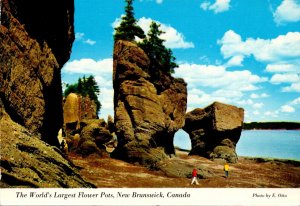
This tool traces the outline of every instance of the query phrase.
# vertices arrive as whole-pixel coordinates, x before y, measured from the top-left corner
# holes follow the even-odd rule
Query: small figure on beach
[[[228,178],[229,172],[229,166],[226,160],[225,162],[224,169],[225,173],[225,177]]]
[[[64,152],[67,156],[68,154],[68,146],[67,142],[65,142],[64,148]]]
[[[192,180],[191,184],[195,184],[193,183],[195,182],[197,186],[199,184],[197,180],[197,171],[195,167],[192,172]]]

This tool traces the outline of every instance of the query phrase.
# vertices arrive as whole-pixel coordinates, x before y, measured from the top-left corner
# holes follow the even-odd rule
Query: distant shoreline
[[[296,159],[290,159],[274,158],[262,157],[258,157],[242,156],[237,156],[240,158],[251,160],[253,160],[257,162],[258,163],[271,162],[276,163],[280,163],[291,164],[295,166],[300,166],[300,160]]]
[[[243,128],[243,130],[300,130],[300,122],[252,122],[248,123],[244,123]]]
[[[238,154],[238,158],[248,159],[249,160],[253,160],[259,163],[266,162],[272,162],[287,163],[291,164],[295,166],[300,166],[300,159],[296,159],[282,158],[262,157],[258,156],[239,156]],[[183,149],[177,146],[175,146],[175,149],[179,151],[189,153],[190,151],[191,150],[185,149]]]

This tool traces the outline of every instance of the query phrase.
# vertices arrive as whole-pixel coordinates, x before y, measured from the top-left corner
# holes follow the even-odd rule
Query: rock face
[[[82,179],[74,165],[66,159],[58,149],[45,143],[35,136],[22,126],[12,121],[8,115],[1,106],[1,100],[0,102],[0,123],[1,145],[1,162],[0,166],[1,170],[1,179],[0,186],[1,188],[10,187],[27,187],[32,188],[38,187],[49,188],[58,187],[69,188],[96,187]]]
[[[0,35],[0,96],[4,104],[6,111],[14,121],[26,127],[31,132],[35,134],[40,134],[43,140],[52,145],[58,145],[57,134],[63,123],[62,108],[62,95],[60,70],[63,65],[69,58],[74,37],[73,17],[74,13],[74,4],[73,0],[67,0],[63,1],[55,0],[50,1],[18,0],[2,0]]]
[[[131,162],[138,162],[144,165],[152,165],[156,162],[167,157],[169,155],[175,154],[173,143],[174,133],[184,125],[184,115],[186,111],[187,94],[186,83],[181,79],[176,79],[168,75],[162,75],[156,83],[152,83],[150,75],[146,72],[150,64],[149,59],[142,49],[133,43],[124,41],[119,41],[115,43],[114,52],[113,80],[114,92],[114,110],[115,112],[114,119],[118,141],[118,145],[112,156]]]
[[[235,149],[237,143],[240,137],[242,129],[244,117],[244,110],[241,108],[217,102],[214,103],[203,109],[196,109],[186,114],[184,130],[189,134],[191,139],[192,147],[190,154],[193,155],[198,155],[213,159],[221,158],[233,163],[237,162],[238,158]]]
[[[64,102],[63,108],[64,114],[64,129],[66,137],[66,140],[69,146],[69,151],[85,156],[96,153],[102,156],[106,153],[106,144],[112,140],[113,136],[109,129],[109,125],[102,119],[97,119],[97,107],[94,101],[88,97],[84,97],[80,95],[74,93],[70,93],[66,98]],[[110,126],[112,123],[112,117],[110,120]]]
[[[88,97],[84,97],[80,95],[78,95],[74,93],[70,93],[66,98],[64,103],[63,108],[64,126],[65,130],[70,130],[79,129],[80,123],[83,119],[96,119],[97,117],[97,109],[95,102]]]

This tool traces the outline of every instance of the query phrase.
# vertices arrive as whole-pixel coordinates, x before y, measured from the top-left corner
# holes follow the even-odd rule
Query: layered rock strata
[[[198,155],[213,159],[224,159],[228,161],[233,163],[237,162],[238,158],[235,150],[237,142],[238,142],[241,134],[244,118],[244,110],[240,108],[231,105],[215,102],[203,109],[198,108],[186,114],[184,130],[189,134],[191,140],[192,146],[190,153],[190,155]]]
[[[15,122],[25,126],[31,132],[38,135],[40,134],[43,140],[52,145],[58,145],[57,134],[63,123],[62,108],[62,94],[60,69],[69,58],[74,37],[73,14],[74,16],[74,0],[68,0],[63,1],[55,0],[49,1],[19,0],[1,0],[0,51],[1,55],[0,62],[0,96],[5,106],[7,112]]]
[[[163,73],[156,82],[151,81],[151,76],[147,73],[150,63],[149,59],[143,50],[133,43],[125,41],[119,41],[115,43],[114,52],[113,78],[114,96],[114,110],[115,112],[114,119],[118,141],[118,145],[112,156],[131,162],[138,162],[144,165],[153,165],[159,160],[164,159],[168,156],[175,154],[173,143],[174,133],[184,125],[184,117],[186,110],[187,95],[186,84],[182,79],[176,79]]]
[[[86,187],[91,188],[96,187],[92,184],[87,182],[79,175],[79,171],[75,168],[73,164],[67,160],[57,147],[51,146],[41,140],[36,136],[31,134],[27,129],[11,120],[9,116],[0,105],[0,123],[1,145],[1,158],[0,162],[1,174],[0,188],[9,188],[14,187],[18,188],[22,187],[37,188],[51,188],[55,187],[72,188],[79,188]]]

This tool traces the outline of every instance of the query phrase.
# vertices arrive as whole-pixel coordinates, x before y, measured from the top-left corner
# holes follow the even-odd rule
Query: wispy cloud
[[[224,12],[229,10],[230,6],[230,0],[216,0],[215,3],[210,3],[212,2],[208,1],[203,2],[200,6],[200,8],[206,11],[209,10],[213,11],[215,14]]]
[[[276,8],[275,12],[273,12],[274,21],[278,24],[276,25],[280,25],[291,22],[295,22],[300,21],[300,1],[298,0],[283,0],[280,5]]]
[[[162,4],[163,2],[163,0],[139,0],[140,2],[149,1],[154,1],[158,4]]]
[[[250,96],[250,98],[255,99],[261,98],[265,98],[269,97],[269,95],[265,93],[260,94],[254,93],[253,92]]]
[[[90,45],[92,45],[96,44],[96,41],[90,40],[92,39],[88,39],[82,42],[86,43]]]
[[[78,33],[75,33],[75,41],[77,41],[87,44],[92,45],[96,44],[96,41],[89,39],[85,39],[85,34],[80,32],[76,32]]]

